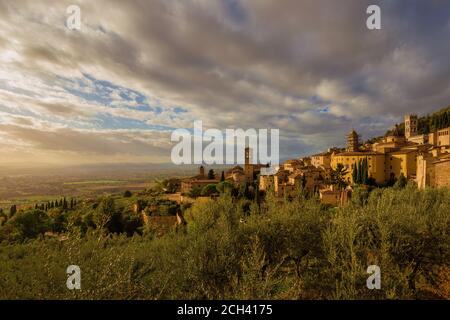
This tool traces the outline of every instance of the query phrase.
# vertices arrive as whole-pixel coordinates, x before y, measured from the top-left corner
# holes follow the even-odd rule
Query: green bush
[[[0,229],[0,239],[4,240],[0,247],[0,299],[374,299],[449,298],[450,193],[449,189],[432,189],[420,191],[409,185],[404,188],[377,189],[359,196],[347,206],[336,209],[329,209],[321,205],[317,198],[300,193],[291,201],[276,199],[270,194],[261,202],[233,198],[231,194],[225,193],[216,199],[195,203],[183,212],[188,226],[174,228],[160,238],[149,232],[134,232],[142,229],[140,217],[115,205],[111,199],[104,198],[94,210],[91,204],[79,208],[68,217],[65,238],[49,238],[39,237],[53,220],[39,211],[19,212]],[[66,267],[73,264],[79,265],[82,271],[82,290],[66,290]],[[373,264],[381,267],[382,290],[368,290],[366,286],[367,267]],[[121,215],[122,234],[117,234],[108,229],[108,224],[118,211]],[[92,224],[106,227],[93,229]]]
[[[36,209],[31,210],[23,211],[17,213],[11,218],[9,219],[7,223],[10,227],[10,235],[11,239],[24,241],[23,240],[35,238],[40,235],[43,235],[45,232],[50,230],[50,219],[44,211]]]

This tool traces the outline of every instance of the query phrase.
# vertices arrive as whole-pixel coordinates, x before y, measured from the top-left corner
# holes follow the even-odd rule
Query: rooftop
[[[336,154],[336,156],[357,156],[374,155],[383,155],[383,153],[372,151],[358,151],[356,152],[344,152]]]

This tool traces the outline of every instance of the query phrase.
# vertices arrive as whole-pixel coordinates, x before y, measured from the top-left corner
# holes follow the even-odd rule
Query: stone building
[[[404,119],[405,129],[405,135],[406,139],[410,139],[412,137],[416,136],[418,132],[418,119],[417,115],[413,114],[409,114],[411,115],[405,115]]]
[[[348,183],[351,184],[353,183],[352,172],[352,166],[359,163],[361,161],[367,159],[368,163],[368,171],[369,177],[374,179],[378,183],[383,183],[385,180],[385,155],[381,153],[372,151],[361,151],[359,152],[345,152],[332,155],[331,163],[332,169],[336,168],[339,163],[344,165],[346,169],[346,173],[345,178]]]
[[[289,196],[293,196],[299,188],[303,188],[311,192],[317,191],[325,184],[325,180],[329,175],[329,169],[322,167],[316,167],[310,164],[308,165],[302,160],[292,161],[294,160],[288,160],[289,164],[282,164],[277,170],[275,174],[271,175],[260,176],[259,183],[259,189],[262,191],[267,191],[272,188],[276,196],[280,197]],[[295,166],[291,165],[295,162]]]
[[[255,180],[263,167],[268,167],[268,164],[256,164],[252,163],[251,150],[250,148],[245,148],[245,159],[244,168],[238,165],[229,170],[225,172],[225,180],[234,183],[234,184],[251,183]],[[181,193],[187,193],[195,187],[203,187],[209,184],[216,184],[220,182],[220,177],[217,173],[215,179],[208,179],[205,174],[205,170],[203,166],[200,166],[198,175],[188,178],[181,180]]]
[[[345,203],[351,193],[343,195],[328,184],[332,170],[336,168],[338,164],[342,164],[346,170],[345,179],[349,185],[353,185],[353,165],[367,159],[369,177],[374,179],[376,183],[381,184],[397,179],[402,175],[411,181],[416,181],[420,189],[428,186],[435,187],[450,186],[450,128],[444,129],[428,134],[418,134],[418,115],[406,115],[405,120],[405,135],[401,134],[398,125],[388,134],[374,143],[366,143],[364,147],[360,147],[358,132],[352,130],[347,136],[347,145],[345,149],[331,148],[326,152],[319,153],[312,156],[289,160],[282,164],[274,175],[260,177],[260,190],[265,191],[272,187],[278,197],[282,197],[296,191],[299,185],[311,191],[319,190],[322,201],[333,205],[337,203]]]
[[[418,155],[417,160],[417,176],[416,180],[419,189],[423,189],[427,187],[450,187],[450,153],[441,153],[441,150],[438,148],[434,148],[428,152],[423,152]]]
[[[236,184],[240,184],[246,182],[247,182],[247,177],[244,170],[241,166],[236,166],[226,172],[225,175],[225,179]]]
[[[437,146],[449,146],[450,144],[450,127],[437,131]]]
[[[340,190],[333,187],[335,186],[329,186],[328,188],[322,189],[319,192],[319,196],[322,203],[337,207],[338,206],[342,206],[348,203],[348,202],[351,198],[352,194],[353,191],[351,187],[348,187],[343,190]]]
[[[445,187],[450,188],[450,154],[447,155],[439,158],[434,162],[433,161],[433,165],[435,168],[435,179],[434,186],[437,187]]]
[[[331,165],[331,157],[332,153],[333,152],[328,151],[324,152],[317,154],[311,156],[311,164],[316,167],[320,167],[321,166],[326,167],[330,167]]]
[[[199,170],[199,174],[195,176],[181,180],[181,193],[186,193],[190,191],[195,187],[203,187],[209,184],[215,184],[219,182],[219,179],[215,178],[216,179],[208,179],[206,175],[205,174],[205,170],[203,166],[200,166]]]
[[[357,152],[359,149],[359,136],[354,129],[347,135],[347,151],[350,152]]]
[[[245,154],[244,173],[246,178],[246,182],[250,183],[256,180],[257,176],[261,172],[261,168],[265,168],[269,167],[269,164],[260,164],[254,163],[253,159],[252,158],[252,149],[247,147],[245,149]]]

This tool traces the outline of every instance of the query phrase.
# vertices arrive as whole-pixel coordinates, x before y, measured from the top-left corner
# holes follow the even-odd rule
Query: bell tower
[[[247,181],[251,182],[252,181],[253,181],[254,172],[254,168],[252,162],[251,156],[251,152],[252,150],[248,147],[246,147],[245,150],[245,160],[244,171]]]
[[[251,151],[249,147],[246,147],[245,150],[245,164],[246,166],[250,164],[251,164]]]
[[[417,115],[413,114],[409,114],[411,115],[406,115],[404,119],[405,127],[405,136],[407,139],[411,137],[413,137],[417,135],[418,125],[418,119]]]
[[[359,137],[355,130],[353,129],[347,136],[347,151],[350,152],[355,152],[359,150]]]

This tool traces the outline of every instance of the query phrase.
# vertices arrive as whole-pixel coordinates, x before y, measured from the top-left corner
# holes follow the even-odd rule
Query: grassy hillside
[[[250,200],[233,198],[225,193],[217,200],[198,203],[185,211],[186,225],[159,237],[151,230],[145,229],[131,236],[126,230],[113,231],[119,216],[123,218],[129,204],[136,200],[117,198],[83,206],[67,214],[78,218],[57,220],[58,216],[34,210],[30,217],[13,218],[0,228],[0,234],[4,240],[0,246],[0,299],[274,299],[393,299],[432,298],[449,299],[450,269],[450,189],[432,189],[421,191],[412,186],[401,189],[394,188],[376,189],[369,194],[363,190],[356,190],[351,204],[339,209],[326,208],[314,197],[307,197],[301,192],[295,200],[278,202],[270,195],[259,203]],[[382,290],[369,290],[366,286],[368,265],[377,265],[381,268]],[[68,290],[66,268],[73,263],[81,268],[81,290]],[[62,222],[62,229],[67,239],[45,238],[39,235],[58,221]],[[42,229],[36,230],[30,227],[29,221]],[[19,232],[22,237],[11,237]]]

